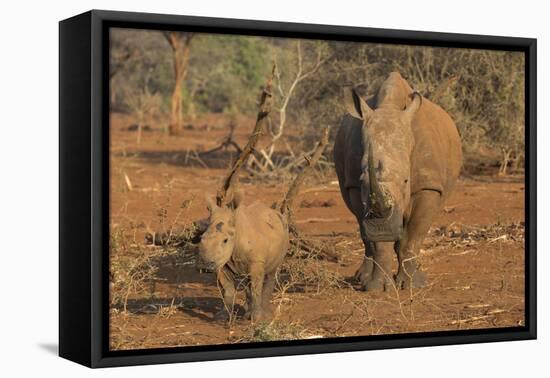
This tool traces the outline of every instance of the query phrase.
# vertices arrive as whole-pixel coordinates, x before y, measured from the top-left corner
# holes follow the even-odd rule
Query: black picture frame
[[[59,23],[59,159],[59,213],[59,356],[90,367],[102,367],[289,355],[395,348],[535,339],[537,334],[536,301],[536,59],[537,39],[335,26],[214,18],[92,10]],[[521,327],[307,340],[246,344],[182,347],[125,351],[108,351],[108,253],[109,217],[108,100],[108,45],[108,31],[110,27],[196,31],[216,33],[324,39],[518,51],[525,52],[526,103],[525,126],[526,137],[525,196],[526,225],[525,252],[525,325]]]

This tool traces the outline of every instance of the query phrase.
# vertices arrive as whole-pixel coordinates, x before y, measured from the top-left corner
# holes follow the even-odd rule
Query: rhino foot
[[[373,260],[369,258],[365,258],[362,264],[358,269],[354,275],[354,279],[362,284],[372,279],[374,264]]]
[[[393,284],[390,280],[388,276],[378,267],[372,258],[366,257],[362,264],[356,272],[354,276],[354,280],[358,282],[361,286],[361,290],[366,291],[385,291],[389,289]]]
[[[402,270],[398,272],[398,273],[395,277],[396,286],[401,289],[417,288],[421,288],[427,286],[427,277],[425,273],[417,269],[412,275],[408,274]]]
[[[371,278],[365,281],[361,281],[361,289],[364,291],[387,291],[392,287],[392,283],[387,278],[382,275],[378,276],[374,274]]]

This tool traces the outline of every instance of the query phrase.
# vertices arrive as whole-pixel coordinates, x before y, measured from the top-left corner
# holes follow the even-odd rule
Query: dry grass
[[[177,219],[190,219],[184,214],[189,203],[184,202],[168,215],[166,204],[157,204],[159,222],[167,231],[171,242],[160,246],[147,245],[136,241],[135,227],[143,227],[133,220],[125,229],[117,225],[111,229],[111,348],[116,349],[132,349],[164,346],[251,342],[416,332],[450,329],[493,327],[508,325],[513,321],[522,324],[521,299],[509,300],[517,294],[521,271],[509,264],[509,252],[524,242],[524,222],[498,223],[487,225],[470,225],[455,223],[432,229],[421,253],[421,261],[431,264],[441,259],[467,259],[475,263],[476,259],[487,253],[494,257],[492,267],[496,269],[507,264],[502,271],[489,271],[495,280],[479,279],[467,273],[427,270],[431,274],[429,287],[413,290],[398,290],[394,287],[384,293],[356,291],[348,276],[362,253],[361,243],[356,234],[334,235],[329,238],[315,238],[312,249],[305,251],[294,244],[277,275],[277,286],[272,301],[276,308],[273,321],[254,324],[237,317],[227,324],[204,319],[219,310],[219,306],[187,298],[178,287],[163,288],[161,268],[185,258],[185,265],[194,261],[193,252],[195,248],[186,232],[192,233],[194,224],[185,225]],[[335,261],[328,259],[321,249],[329,247],[338,251],[342,258]],[[209,283],[196,290],[206,290],[204,296],[218,297]],[[471,301],[464,306],[456,305],[465,294]],[[474,291],[490,292],[490,297],[475,297]],[[159,282],[157,293],[163,293],[161,298],[155,298],[155,282]],[[449,305],[437,299],[449,297]],[[175,231],[176,225],[183,225],[182,231]],[[498,249],[500,245],[505,246],[504,253]],[[310,240],[308,234],[298,236]],[[321,307],[325,300],[328,307]]]
[[[133,295],[148,293],[151,297],[155,290],[155,285],[156,273],[158,269],[158,259],[175,252],[173,250],[158,248],[154,248],[127,243],[123,229],[115,229],[111,231],[110,248],[110,300],[112,308],[121,308],[125,313],[127,310],[128,298]]]
[[[271,321],[273,322],[260,322],[249,327],[246,331],[246,335],[235,342],[260,342],[284,340],[296,340],[312,338],[316,336],[305,328],[301,323],[292,323],[288,324],[281,322]]]
[[[320,295],[330,288],[337,288],[350,287],[341,274],[336,271],[326,269],[326,255],[323,251],[327,249],[326,242],[318,244],[317,248],[313,248],[306,251],[301,248],[300,243],[292,244],[287,257],[284,261],[277,274],[277,287],[279,296],[283,295],[288,292],[298,291],[315,293],[316,295]]]
[[[437,246],[438,250],[451,247],[458,250],[467,249],[466,251],[456,252],[462,254],[472,252],[478,243],[486,241],[490,243],[501,242],[511,243],[513,242],[524,243],[525,239],[525,223],[521,222],[503,223],[499,222],[489,225],[480,226],[461,224],[463,223],[454,222],[446,226],[432,228],[425,244],[426,247],[433,247]]]

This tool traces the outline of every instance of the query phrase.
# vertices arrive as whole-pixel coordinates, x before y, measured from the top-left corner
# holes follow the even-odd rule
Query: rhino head
[[[412,100],[406,108],[399,107],[394,104],[383,105],[373,110],[352,88],[345,88],[345,103],[349,114],[362,121],[362,133],[363,155],[361,163],[361,195],[363,207],[363,214],[362,225],[369,240],[374,241],[395,241],[400,239],[403,233],[404,213],[410,205],[411,187],[411,157],[414,145],[414,139],[411,127],[412,120],[420,107],[422,102],[422,96],[415,91],[412,95]]]
[[[235,248],[235,238],[236,234],[235,215],[236,210],[242,201],[242,193],[236,192],[233,199],[227,206],[218,206],[214,199],[207,198],[207,208],[210,214],[209,219],[209,226],[202,236],[199,245],[199,258],[205,262],[212,265],[217,270],[224,266],[230,259]]]

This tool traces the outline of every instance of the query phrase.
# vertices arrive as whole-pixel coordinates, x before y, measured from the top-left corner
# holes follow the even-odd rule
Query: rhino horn
[[[373,211],[379,216],[383,217],[387,215],[391,209],[392,205],[391,202],[391,198],[388,197],[383,189],[380,185],[377,178],[374,165],[372,144],[369,142],[368,149],[368,163],[367,167],[369,178],[371,202],[371,206]]]

